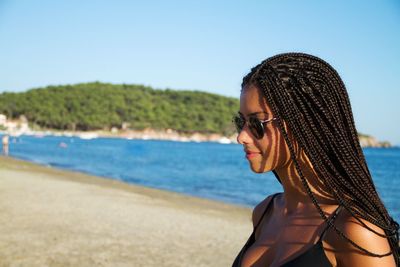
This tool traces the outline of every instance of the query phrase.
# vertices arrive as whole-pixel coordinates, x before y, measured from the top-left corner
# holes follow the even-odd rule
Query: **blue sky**
[[[400,84],[400,2],[395,0],[389,1],[162,1],[14,1],[0,0],[0,91],[23,91],[31,88],[51,85],[95,81],[118,83],[137,83],[159,88],[202,90],[229,96],[239,97],[241,79],[251,68],[262,60],[277,53],[295,51],[310,53],[323,58],[336,68],[347,86],[357,127],[360,132],[400,145]]]

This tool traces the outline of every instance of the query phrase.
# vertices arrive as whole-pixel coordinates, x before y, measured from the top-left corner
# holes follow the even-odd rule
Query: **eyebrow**
[[[254,112],[247,115],[249,116],[253,116],[259,114],[264,114],[269,115],[269,113],[265,112]],[[245,116],[239,111],[238,113],[243,116]]]

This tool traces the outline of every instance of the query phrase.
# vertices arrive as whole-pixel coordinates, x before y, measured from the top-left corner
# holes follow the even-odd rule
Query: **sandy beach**
[[[108,179],[37,165],[27,162],[0,156],[0,266],[230,266],[236,255],[243,245],[251,231],[251,209],[183,195],[124,183]]]

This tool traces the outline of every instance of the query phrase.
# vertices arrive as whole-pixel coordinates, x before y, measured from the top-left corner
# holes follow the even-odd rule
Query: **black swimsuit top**
[[[323,231],[317,243],[308,250],[281,266],[284,267],[314,267],[332,267],[324,251],[322,242],[322,238],[329,225]],[[255,242],[255,232],[262,219],[271,205],[271,204],[278,193],[273,195],[259,221],[256,226],[255,226],[251,235],[233,263],[232,267],[241,267],[242,258],[247,249]],[[330,220],[334,220],[341,208],[340,205],[335,211]]]

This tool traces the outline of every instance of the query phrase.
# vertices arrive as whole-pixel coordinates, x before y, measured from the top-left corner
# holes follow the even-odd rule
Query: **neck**
[[[296,169],[294,161],[290,160],[285,166],[275,170],[281,181],[284,191],[284,203],[285,209],[288,214],[293,213],[296,211],[308,209],[315,209],[314,205],[305,188],[302,182],[300,175]],[[317,201],[320,205],[332,205],[338,203],[329,192],[326,185],[319,178],[307,156],[306,156],[303,151],[297,155],[297,160],[303,175],[307,182]]]

